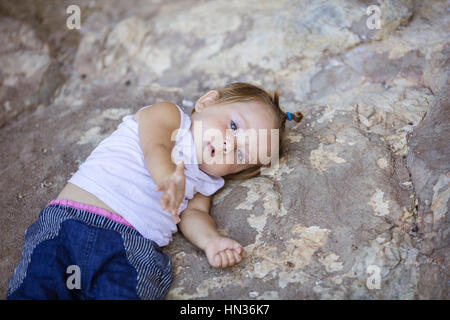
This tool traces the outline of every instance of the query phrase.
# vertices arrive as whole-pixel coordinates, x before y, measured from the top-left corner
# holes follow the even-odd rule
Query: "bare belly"
[[[110,212],[120,216],[120,215],[109,207],[103,202],[94,195],[79,187],[71,183],[67,183],[67,184],[62,190],[57,197],[59,199],[63,199],[70,200],[78,202],[85,204],[91,205],[108,210]]]

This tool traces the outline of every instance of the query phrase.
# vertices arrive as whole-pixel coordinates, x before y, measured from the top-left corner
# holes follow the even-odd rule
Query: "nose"
[[[232,149],[233,145],[235,150],[236,148],[236,141],[233,142],[235,143],[230,143],[232,142],[228,141],[229,137],[225,137],[223,145],[223,149],[225,154],[230,153],[228,152],[234,151]],[[231,139],[235,139],[234,137]]]
[[[225,154],[226,154],[228,153],[230,148],[229,147],[229,143],[227,146],[227,138],[224,139],[223,148]]]

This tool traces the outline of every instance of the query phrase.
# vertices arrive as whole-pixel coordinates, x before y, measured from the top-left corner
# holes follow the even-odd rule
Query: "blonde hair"
[[[258,101],[268,106],[273,112],[276,125],[280,132],[279,150],[281,150],[281,139],[284,132],[286,120],[289,118],[288,114],[281,110],[279,103],[279,94],[277,90],[275,90],[272,96],[264,90],[252,84],[240,82],[234,82],[215,90],[219,93],[215,103],[218,104],[225,104],[248,101]],[[224,176],[225,179],[230,180],[241,180],[253,177],[259,174],[261,170],[261,163],[255,166],[236,173]],[[296,112],[291,114],[292,120],[299,122],[302,120],[303,116],[301,112]]]

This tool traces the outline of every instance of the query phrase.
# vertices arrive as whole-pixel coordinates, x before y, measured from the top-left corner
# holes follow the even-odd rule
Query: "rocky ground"
[[[449,251],[450,146],[449,64],[450,54],[450,3],[446,1],[381,0],[375,1],[142,1],[56,1],[6,1],[0,2],[0,179],[2,212],[0,216],[0,289],[3,299],[10,275],[20,258],[24,231],[47,203],[54,198],[99,141],[111,133],[125,115],[132,113],[145,104],[167,99],[185,107],[185,111],[205,91],[232,81],[252,82],[270,90],[279,88],[284,111],[302,111],[306,118],[299,124],[288,124],[279,169],[249,180],[229,182],[215,197],[212,213],[221,232],[241,242],[245,248],[245,257],[237,267],[221,270],[210,267],[203,253],[191,245],[179,233],[165,250],[172,257],[175,279],[167,299],[448,299]],[[76,3],[81,9],[81,30],[68,30],[66,7]],[[366,9],[370,4],[379,5],[382,28],[369,30]]]

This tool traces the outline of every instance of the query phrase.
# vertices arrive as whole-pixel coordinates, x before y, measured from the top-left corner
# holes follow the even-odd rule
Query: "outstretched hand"
[[[236,241],[229,238],[220,236],[210,241],[206,246],[204,250],[210,265],[216,268],[223,268],[232,266],[240,262],[242,258],[241,255],[244,250],[242,246]]]
[[[184,197],[185,187],[185,183],[184,162],[180,161],[177,165],[175,170],[173,174],[168,177],[164,182],[156,187],[156,191],[163,191],[160,201],[161,206],[163,210],[168,210],[172,217],[175,223],[179,223],[180,219],[177,212],[180,204]]]

